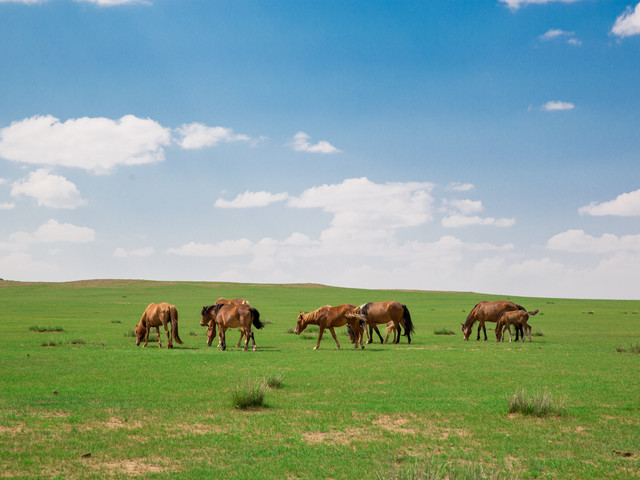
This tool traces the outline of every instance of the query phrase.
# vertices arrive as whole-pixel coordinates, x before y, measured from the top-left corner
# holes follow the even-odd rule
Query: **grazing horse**
[[[249,306],[248,301],[242,298],[228,299],[221,297],[216,300],[216,304],[244,305]],[[215,333],[212,321],[210,323],[207,327],[207,338],[208,336],[207,346],[211,346]],[[241,343],[244,336],[244,331],[241,330],[241,334],[238,342],[235,348],[240,348]],[[218,348],[221,344],[219,341]]]
[[[360,322],[367,320],[356,310],[359,308],[354,305],[346,304],[338,306],[323,306],[312,312],[306,313],[301,312],[298,316],[295,330],[295,334],[298,335],[310,324],[319,326],[318,342],[314,349],[318,349],[325,329],[329,329],[336,343],[339,351],[340,347],[334,328],[343,326],[348,324],[354,333],[356,350],[359,342],[362,349],[364,346],[362,339],[363,335],[363,329]]]
[[[462,331],[464,336],[464,340],[468,340],[472,332],[472,326],[477,321],[479,322],[477,340],[480,340],[480,330],[483,329],[486,342],[487,338],[485,322],[497,322],[502,314],[507,311],[525,310],[525,308],[510,301],[482,301],[473,307],[466,320],[462,325]],[[518,329],[516,329],[516,337],[518,334]]]
[[[400,326],[403,324],[405,331],[404,335],[408,337],[408,343],[412,343],[410,334],[414,332],[414,328],[409,311],[405,305],[395,301],[387,301],[385,302],[371,302],[358,307],[358,311],[365,317],[369,328],[369,337],[367,343],[372,343],[372,330],[375,330],[381,342],[384,343],[377,325],[392,322],[397,331],[400,332]],[[394,332],[394,339],[393,343],[399,343],[400,337],[398,332],[397,338]]]
[[[143,338],[145,338],[144,348],[148,345],[149,332],[151,328],[155,327],[157,332],[158,338],[159,348],[161,348],[161,340],[159,326],[163,326],[167,335],[168,344],[168,348],[173,348],[172,338],[179,344],[183,343],[180,338],[178,332],[178,313],[175,306],[165,302],[157,304],[152,303],[148,305],[143,314],[139,323],[135,329],[135,334],[137,338],[136,345],[140,344]],[[171,334],[168,330],[169,323],[171,326]]]
[[[504,312],[500,317],[495,330],[496,337],[496,341],[504,341],[504,330],[506,329],[509,333],[510,343],[512,340],[511,332],[510,328],[512,324],[515,326],[517,331],[518,326],[522,327],[524,332],[528,332],[530,342],[532,341],[531,336],[531,327],[528,323],[529,316],[535,316],[539,311],[537,308],[535,311],[529,312],[520,310]],[[521,339],[521,341],[525,342],[525,337],[523,332]],[[516,341],[518,340],[516,336]]]
[[[207,307],[203,307],[201,313],[201,326],[209,325],[208,331],[209,335],[208,345],[210,345],[216,333],[216,326],[219,328],[218,332],[221,349],[226,351],[226,330],[230,328],[240,328],[245,337],[245,344],[243,351],[247,351],[250,338],[253,342],[253,351],[257,350],[255,339],[251,328],[252,324],[256,329],[260,329],[265,326],[260,320],[259,312],[254,308],[243,305],[216,304]]]

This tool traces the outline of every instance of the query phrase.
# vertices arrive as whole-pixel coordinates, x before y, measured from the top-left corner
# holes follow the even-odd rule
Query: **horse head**
[[[208,323],[211,316],[210,311],[211,313],[212,306],[203,306],[201,312],[201,319],[200,326],[207,326]]]
[[[462,323],[462,330],[461,328],[464,338],[464,340],[469,340],[469,338],[472,332],[472,328],[471,325],[467,326],[466,327],[465,323]]]
[[[139,346],[145,335],[146,331],[142,323],[142,321],[140,324],[136,325],[136,327],[134,331],[136,338],[136,346]]]
[[[294,332],[297,336],[298,335],[306,328],[307,324],[304,319],[304,315],[306,315],[302,312],[300,312],[297,318],[296,328],[295,328]]]

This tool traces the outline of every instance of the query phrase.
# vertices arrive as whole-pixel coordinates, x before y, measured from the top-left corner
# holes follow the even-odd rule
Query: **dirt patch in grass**
[[[175,466],[171,467],[167,466],[161,460],[156,458],[142,459],[128,459],[104,461],[96,461],[93,458],[87,459],[86,464],[95,470],[108,473],[109,476],[120,475],[139,477],[144,477],[151,474],[168,472],[177,470]]]
[[[418,433],[416,429],[407,427],[408,424],[415,423],[414,419],[402,416],[397,416],[385,415],[381,415],[373,421],[374,425],[380,428],[393,433],[414,434]]]

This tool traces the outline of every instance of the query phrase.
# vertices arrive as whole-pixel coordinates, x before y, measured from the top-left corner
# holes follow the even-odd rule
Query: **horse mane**
[[[302,313],[302,317],[305,322],[312,322],[318,320],[318,319],[329,307],[330,306],[326,305],[319,308],[312,312],[306,313]]]
[[[526,311],[526,310],[527,309],[522,306],[518,304],[516,304],[517,309],[519,310]]]
[[[479,303],[475,305],[470,312],[467,317],[464,324],[463,323],[463,327],[467,327],[470,321],[471,316],[473,315],[475,311],[479,304]]]
[[[372,302],[368,302],[360,307],[360,313],[366,317],[368,314],[369,309],[372,304]]]
[[[213,308],[217,306],[218,305],[211,305],[207,306],[204,306],[201,311],[201,316],[205,316],[204,315],[209,313]],[[213,312],[216,313],[218,312]]]

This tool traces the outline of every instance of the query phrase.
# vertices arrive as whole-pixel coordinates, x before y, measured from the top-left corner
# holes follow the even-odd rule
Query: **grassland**
[[[640,341],[640,302],[522,298],[510,299],[542,312],[531,320],[535,335],[532,343],[497,343],[490,329],[488,342],[463,341],[458,327],[474,304],[491,296],[465,293],[353,290],[310,285],[261,285],[127,281],[98,281],[55,284],[0,283],[0,478],[181,478],[316,479],[421,478],[419,465],[438,463],[460,471],[482,471],[487,478],[540,478],[640,478],[640,356],[631,348]],[[328,334],[316,352],[314,334],[303,337],[290,334],[298,312],[325,305],[396,299],[409,307],[417,330],[411,345],[369,344],[365,350],[353,351],[344,332],[338,335],[344,348],[339,352]],[[207,348],[205,332],[199,325],[199,310],[222,296],[247,298],[268,325],[255,334],[258,352]],[[181,345],[161,351],[151,339],[148,348],[137,348],[130,334],[148,302],[168,301],[178,306]],[[232,407],[232,394],[238,385],[277,375],[282,384],[265,392],[265,407],[239,410]],[[509,413],[510,400],[516,392],[530,392],[561,401],[563,412],[542,416]],[[233,330],[226,341],[235,346],[239,334]]]

